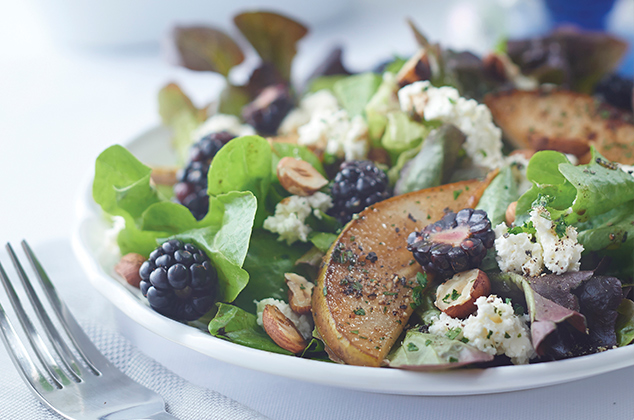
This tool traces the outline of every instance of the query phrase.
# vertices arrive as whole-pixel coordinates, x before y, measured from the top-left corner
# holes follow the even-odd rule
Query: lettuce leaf
[[[95,167],[95,178],[93,184],[93,197],[106,213],[123,217],[125,221],[125,227],[119,234],[117,240],[122,253],[136,252],[146,256],[161,242],[168,238],[173,237],[194,242],[205,251],[218,271],[220,287],[220,300],[233,301],[248,282],[249,274],[241,268],[246,256],[257,207],[256,197],[250,191],[231,191],[210,197],[209,212],[202,220],[196,221],[187,208],[177,203],[161,200],[150,183],[150,168],[138,161],[131,153],[121,146],[111,146],[98,157]],[[266,175],[270,177],[270,166],[266,166]]]
[[[341,79],[334,83],[332,90],[342,108],[346,110],[351,117],[362,114],[366,106],[379,87],[382,81],[382,77],[374,73],[369,72],[350,76]]]
[[[518,199],[519,195],[518,188],[518,184],[513,174],[513,170],[511,166],[504,166],[485,190],[477,204],[476,209],[481,209],[486,211],[493,228],[505,220],[506,210],[509,204]]]
[[[279,347],[256,322],[256,316],[241,309],[235,306],[221,303],[218,306],[218,311],[216,315],[210,322],[208,328],[211,335],[234,343],[253,348],[277,353],[291,355],[292,353]]]
[[[402,194],[447,183],[455,164],[465,138],[464,134],[453,125],[445,125],[429,134],[425,139],[420,150],[415,157],[403,166],[395,186],[395,194]],[[391,132],[388,125],[383,141],[386,140],[387,133]],[[420,125],[421,128],[427,130],[426,126]],[[409,124],[418,124],[411,121]],[[401,139],[406,138],[401,135]]]
[[[575,166],[568,162],[563,154],[553,151],[538,151],[531,159],[527,168],[527,177],[534,185],[519,198],[516,213],[516,223],[521,223],[527,219],[532,204],[537,200],[545,203],[554,220],[562,216],[566,223],[576,227],[578,232],[578,240],[584,247],[584,259],[593,253],[600,257],[607,256],[613,259],[610,273],[624,280],[634,277],[634,267],[631,260],[634,255],[634,224],[632,224],[634,211],[634,177],[618,168],[592,148],[592,158],[589,164]]]
[[[261,227],[265,218],[269,215],[266,209],[265,201],[271,182],[272,153],[269,143],[260,136],[245,136],[234,139],[221,148],[212,161],[208,175],[208,193],[210,197],[235,191],[251,191],[256,198],[258,203],[255,223],[255,227]]]
[[[240,307],[251,312],[255,312],[255,305],[253,301],[271,297],[286,301],[288,297],[284,274],[288,272],[298,272],[295,262],[311,248],[312,244],[298,242],[290,246],[283,242],[277,240],[278,236],[263,229],[254,229],[250,241],[250,246],[244,264],[244,268],[249,274],[250,279],[248,284],[236,300],[235,304]]]
[[[457,340],[453,340],[445,337],[420,332],[416,330],[409,330],[406,335],[401,345],[392,350],[387,357],[389,367],[412,370],[427,371],[455,368],[474,363],[492,361],[494,356],[483,352],[474,347]]]

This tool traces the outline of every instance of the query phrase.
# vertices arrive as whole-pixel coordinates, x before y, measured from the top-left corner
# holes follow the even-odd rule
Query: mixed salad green
[[[420,49],[424,52],[409,70],[412,59],[395,57],[374,71],[352,74],[345,69],[337,53],[329,58],[301,91],[290,84],[291,66],[298,41],[308,33],[304,26],[278,14],[253,12],[237,16],[234,23],[262,60],[246,85],[235,85],[229,77],[231,69],[244,61],[243,49],[227,33],[207,27],[181,27],[172,34],[174,54],[179,64],[192,70],[216,72],[228,80],[216,103],[199,109],[176,84],[168,84],[159,94],[159,111],[164,124],[172,130],[174,152],[182,166],[186,163],[193,132],[214,113],[243,117],[244,108],[255,102],[265,87],[282,84],[290,91],[298,111],[305,97],[326,90],[351,121],[358,117],[367,128],[362,159],[372,160],[387,173],[394,196],[461,180],[483,177],[494,168],[497,173],[480,198],[476,208],[486,211],[493,228],[507,221],[508,206],[516,202],[514,222],[505,227],[505,235],[537,232],[531,218],[537,208],[543,209],[560,239],[573,227],[577,243],[583,247],[579,268],[557,274],[545,268],[541,276],[501,271],[493,247],[479,268],[489,275],[492,292],[511,305],[532,336],[533,362],[589,354],[634,342],[634,305],[631,288],[634,283],[634,176],[593,149],[588,163],[577,165],[573,158],[555,150],[538,151],[529,159],[509,158],[510,146],[503,145],[503,160],[493,168],[479,165],[477,158],[465,152],[469,133],[441,119],[428,119],[404,109],[399,101],[400,89],[418,80],[431,80],[431,88],[450,86],[458,91],[461,101],[481,101],[485,94],[496,89],[518,87],[517,75],[536,83],[551,82],[589,94],[599,78],[613,69],[622,53],[620,44],[610,37],[588,34],[555,34],[540,40],[543,45],[559,44],[557,60],[547,56],[538,64],[525,62],[523,53],[537,44],[515,41],[501,44],[494,56],[507,67],[491,67],[471,53],[447,50],[429,42],[410,22]],[[288,302],[288,291],[284,273],[298,273],[312,282],[323,264],[322,258],[343,228],[342,223],[326,211],[312,211],[303,222],[310,229],[306,241],[281,241],[277,234],[264,227],[266,219],[276,214],[276,206],[292,195],[281,184],[276,171],[281,158],[290,157],[309,162],[317,172],[331,181],[348,154],[319,144],[298,144],[296,130],[281,136],[242,135],[227,142],[212,159],[207,173],[208,213],[198,221],[186,206],[175,201],[171,188],[154,183],[151,169],[118,144],[105,150],[96,161],[92,196],[108,216],[123,218],[124,226],[116,236],[121,255],[135,253],[147,256],[168,238],[194,243],[207,254],[218,273],[217,304],[205,317],[189,323],[231,342],[265,351],[294,354],[276,343],[258,322],[257,302],[271,298]],[[466,338],[466,322],[437,335],[429,331],[441,314],[434,304],[437,282],[419,280],[414,311],[401,339],[396,342],[388,358],[390,366],[430,366],[455,367],[473,363],[508,364],[506,356],[494,358]],[[320,337],[311,336],[298,356],[322,360],[331,360]],[[589,48],[584,54],[602,51],[605,60],[581,60],[593,64],[578,72],[581,46]],[[321,190],[329,194],[330,185]]]

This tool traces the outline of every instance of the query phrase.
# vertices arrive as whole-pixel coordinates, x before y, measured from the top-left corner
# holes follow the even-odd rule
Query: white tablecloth
[[[252,371],[215,361],[148,332],[123,315],[92,289],[79,270],[68,242],[75,219],[74,203],[83,180],[92,170],[95,157],[109,145],[123,142],[157,123],[156,92],[169,81],[177,81],[200,105],[214,97],[221,84],[220,78],[208,73],[197,73],[167,66],[156,49],[109,52],[73,52],[56,50],[45,40],[28,39],[31,29],[20,23],[7,26],[20,16],[0,9],[0,166],[0,241],[27,239],[34,245],[71,307],[79,308],[79,316],[89,316],[129,339],[149,356],[193,383],[219,392],[274,419],[358,419],[379,418],[402,419],[554,419],[563,420],[596,419],[632,420],[634,416],[634,367],[576,382],[534,390],[492,395],[452,397],[414,397],[370,394],[311,384]],[[392,52],[409,53],[416,47],[402,16],[411,15],[437,40],[460,20],[455,18],[474,12],[468,2],[450,2],[463,5],[450,20],[437,2],[383,2],[383,9],[369,7],[314,30],[311,37],[302,42],[296,69],[298,75],[307,74],[315,63],[338,41],[346,46],[345,60],[357,70],[366,69]],[[469,46],[479,41],[467,35],[478,33],[478,28],[465,27],[442,38],[457,46]],[[0,376],[13,368],[9,363],[1,363]],[[6,401],[0,401],[0,419],[4,419],[2,408]]]

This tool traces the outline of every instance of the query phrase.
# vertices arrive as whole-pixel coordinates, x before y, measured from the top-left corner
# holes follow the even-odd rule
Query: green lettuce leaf
[[[284,274],[288,272],[299,272],[294,263],[311,248],[312,244],[297,242],[290,246],[285,242],[277,240],[278,236],[263,229],[254,229],[250,241],[250,246],[244,264],[244,268],[249,274],[250,279],[248,284],[236,300],[236,305],[250,312],[255,312],[255,305],[254,300],[260,300],[270,297],[287,301],[287,291]]]
[[[331,92],[333,91],[333,86],[339,81],[349,76],[346,75],[339,74],[335,75],[321,76],[310,80],[307,85],[306,93],[314,93],[321,90],[327,90]]]
[[[509,204],[518,199],[519,195],[518,188],[518,184],[513,174],[513,170],[511,166],[504,166],[485,190],[477,205],[476,209],[481,209],[487,212],[492,228],[505,221],[506,210]]]
[[[453,340],[449,338],[421,332],[414,330],[407,331],[404,341],[387,355],[387,359],[390,367],[396,368],[425,371],[454,368],[474,363],[491,361],[494,356],[483,352],[474,347],[457,340]]]
[[[174,235],[179,239],[193,242],[202,247],[218,271],[221,296],[221,301],[232,302],[246,286],[249,281],[249,276],[246,270],[241,268],[245,260],[249,246],[252,227],[257,207],[256,198],[249,192],[240,192],[236,191],[214,197],[210,197],[209,212],[200,222],[195,223],[199,226],[193,229],[191,225],[183,223],[187,230]],[[168,223],[171,219],[168,214],[168,219],[161,219]],[[184,206],[177,205],[173,209]]]
[[[395,194],[400,194],[440,185],[446,183],[452,172],[465,139],[464,134],[453,125],[444,125],[436,131],[432,131],[425,139],[420,150],[416,156],[404,165],[395,186]],[[419,123],[420,127],[425,129],[423,135],[427,133],[427,128]],[[410,121],[405,124],[419,124]],[[385,134],[391,132],[389,127]],[[385,145],[386,135],[383,139]],[[400,138],[396,134],[394,138]]]
[[[342,108],[346,110],[351,117],[362,114],[364,109],[379,87],[382,81],[382,77],[374,73],[368,72],[345,77],[333,84],[333,92]]]
[[[383,135],[381,139],[381,144],[389,153],[394,163],[400,154],[421,144],[423,140],[429,133],[430,128],[418,122],[411,120],[405,112],[399,111],[387,113],[387,124]]]
[[[617,310],[618,314],[615,327],[616,328],[617,344],[620,347],[628,345],[634,341],[634,302],[629,299],[623,299],[623,300]]]
[[[160,90],[158,96],[159,113],[161,117],[163,124],[167,126],[172,126],[176,117],[183,112],[188,113],[194,116],[198,117],[199,114],[203,114],[198,119],[203,120],[205,116],[204,113],[197,109],[190,99],[176,83],[169,83]]]
[[[221,303],[218,306],[218,311],[216,315],[210,322],[208,328],[211,335],[241,345],[261,350],[290,355],[292,354],[277,345],[256,322],[256,316],[241,309],[235,306]]]
[[[266,209],[265,201],[271,182],[272,153],[269,143],[260,136],[245,136],[234,139],[221,148],[212,161],[208,175],[208,194],[212,197],[234,191],[250,191],[255,195],[258,204],[255,224],[256,228],[262,226],[264,219],[269,215]]]
[[[139,218],[144,211],[151,205],[160,201],[157,191],[150,184],[151,169],[140,162],[126,149],[119,145],[113,145],[101,153],[96,160],[95,169],[95,176],[92,191],[95,202],[100,205],[105,212],[111,215],[129,216],[134,219]]]
[[[394,73],[385,73],[381,84],[378,89],[365,106],[365,113],[368,126],[369,136],[375,146],[378,146],[383,135],[388,122],[387,113],[395,111],[399,111],[400,107],[397,95],[398,87]]]

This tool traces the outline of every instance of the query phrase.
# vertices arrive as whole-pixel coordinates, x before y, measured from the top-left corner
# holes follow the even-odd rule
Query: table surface
[[[221,79],[207,73],[195,73],[167,65],[156,47],[102,52],[61,50],[42,39],[28,38],[20,25],[9,26],[16,32],[7,35],[7,14],[0,13],[0,48],[0,120],[0,240],[16,242],[24,237],[37,247],[45,265],[65,252],[78,269],[68,242],[75,221],[75,202],[82,180],[90,175],[96,156],[109,145],[124,142],[159,122],[156,110],[156,92],[169,81],[176,81],[199,103],[209,101],[223,84]],[[216,390],[275,419],[345,418],[350,419],[383,418],[424,418],[447,419],[459,418],[516,419],[632,419],[634,415],[634,367],[575,382],[527,391],[491,395],[451,397],[419,397],[378,395],[311,384],[251,371],[216,361],[161,338],[133,323],[95,292],[95,303],[100,309],[100,316],[150,356],[193,383]],[[406,54],[416,47],[402,20],[403,12],[371,2],[373,7],[353,8],[350,14],[316,28],[302,44],[295,69],[297,75],[307,75],[315,62],[338,42],[346,46],[345,59],[356,70],[366,69],[394,52]],[[474,12],[466,2],[448,2],[463,7],[454,13],[429,1],[423,10],[417,2],[403,2],[409,5],[409,12],[433,38],[442,36],[456,47],[482,47],[482,31],[474,30],[471,36],[448,34],[456,14]],[[64,285],[67,300],[73,300],[73,285]],[[24,46],[13,39],[28,39]],[[33,25],[39,21],[34,17],[29,22]]]

